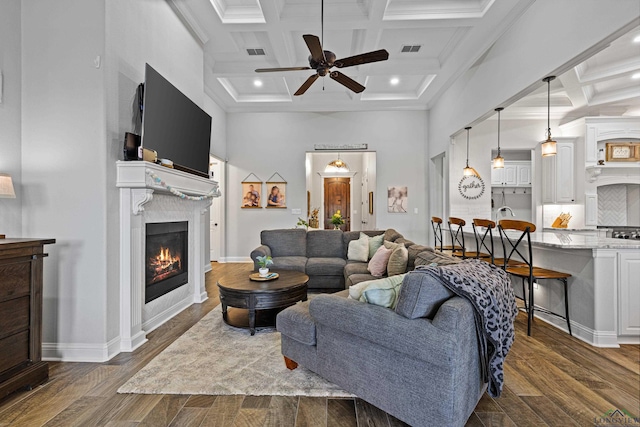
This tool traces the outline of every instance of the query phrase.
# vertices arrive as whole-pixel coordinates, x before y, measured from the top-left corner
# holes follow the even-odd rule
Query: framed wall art
[[[408,213],[408,190],[407,186],[388,186],[388,213]]]
[[[252,173],[244,179],[241,184],[242,193],[241,194],[242,205],[241,206],[242,209],[252,209],[261,208],[262,190],[262,181],[255,175]],[[250,179],[253,177],[255,179]]]
[[[286,190],[287,182],[276,172],[267,180],[266,184],[265,207],[268,208],[286,208]]]

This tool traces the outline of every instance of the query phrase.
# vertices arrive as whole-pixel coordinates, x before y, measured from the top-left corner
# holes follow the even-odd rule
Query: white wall
[[[298,216],[290,214],[293,207],[306,211],[305,151],[313,151],[313,143],[369,143],[368,149],[377,153],[377,188],[375,194],[375,206],[378,228],[395,228],[408,238],[419,243],[426,243],[427,222],[426,203],[427,188],[425,174],[426,150],[425,145],[427,114],[422,111],[381,111],[377,112],[303,113],[228,113],[227,133],[228,137],[227,152],[228,159],[227,250],[228,260],[247,260],[252,249],[258,246],[260,230],[266,229],[294,227]],[[264,181],[277,170],[288,182],[287,210],[240,209],[241,201],[240,182],[252,171]],[[408,185],[410,214],[391,214],[386,212],[386,192],[389,185]],[[418,209],[419,214],[414,214],[414,208]]]
[[[109,208],[108,219],[108,305],[107,340],[115,339],[119,333],[119,245],[118,190],[115,185],[116,160],[122,159],[122,140],[125,132],[133,130],[132,119],[132,106],[137,85],[144,81],[145,63],[148,63],[195,103],[215,117],[214,123],[219,124],[221,114],[216,105],[205,96],[203,79],[204,65],[202,48],[187,30],[168,4],[163,1],[147,1],[107,0],[106,5],[106,85],[109,89],[106,95],[108,152],[104,159],[106,170],[106,189]]]
[[[206,94],[204,96],[204,106],[203,108],[212,118],[210,151],[216,158],[224,160],[226,157],[227,152],[226,148],[227,134],[226,128],[227,122],[227,113],[220,107]]]
[[[7,173],[11,175],[16,195],[16,199],[0,199],[0,234],[5,234],[9,237],[22,237],[22,217],[21,159],[21,33],[20,29],[21,15],[21,6],[19,0],[0,1],[0,71],[3,77],[2,90],[2,100],[0,104],[0,173]]]
[[[4,19],[20,23],[15,11],[4,1],[0,7],[1,33],[4,47],[4,31],[15,31],[22,36],[22,61],[11,61],[11,106],[20,105],[13,90],[17,80],[13,74],[22,67],[21,143],[19,156],[12,153],[12,161],[22,165],[23,184],[16,189],[23,195],[22,232],[24,236],[57,238],[57,244],[47,248],[51,256],[45,262],[44,295],[44,353],[46,357],[69,360],[102,361],[108,359],[119,347],[119,201],[115,181],[115,161],[122,158],[122,139],[125,131],[132,131],[136,127],[132,120],[135,89],[144,79],[144,63],[148,62],[195,102],[213,115],[216,128],[223,130],[212,137],[212,144],[224,153],[226,114],[211,101],[205,98],[203,86],[203,50],[164,1],[133,2],[122,0],[63,0],[55,2],[22,0],[21,27],[4,26]],[[13,132],[19,142],[20,133],[3,125],[0,129],[3,158],[5,154],[5,132]],[[12,110],[15,122],[20,124],[20,117]],[[15,50],[16,41],[12,39],[11,47]],[[20,54],[19,38],[16,46]]]
[[[22,1],[22,148],[23,200],[23,235],[30,237],[55,238],[57,243],[46,248],[51,256],[44,261],[44,290],[43,329],[44,355],[56,355],[62,347],[72,352],[79,349],[97,354],[105,350],[107,272],[106,259],[106,214],[107,210],[105,156],[104,69],[95,67],[94,58],[104,55],[104,0],[62,0],[54,2],[43,0]]]
[[[480,63],[461,76],[437,99],[430,111],[429,128],[429,156],[433,157],[440,153],[454,150],[459,153],[458,148],[450,148],[450,137],[460,131],[466,126],[478,123],[485,117],[494,113],[493,109],[498,106],[507,106],[534,87],[541,85],[541,79],[550,74],[559,74],[582,60],[581,55],[604,40],[616,38],[618,32],[638,18],[638,0],[622,0],[614,2],[606,2],[595,0],[567,0],[560,2],[552,0],[538,0],[530,6],[520,18],[492,47]],[[451,166],[451,176],[458,173],[458,168]]]

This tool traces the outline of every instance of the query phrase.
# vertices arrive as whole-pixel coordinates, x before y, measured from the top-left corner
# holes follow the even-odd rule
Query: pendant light
[[[500,112],[505,108],[501,107],[499,107],[494,110],[498,112],[498,131],[497,135],[498,145],[497,155],[493,160],[493,161],[492,165],[493,169],[497,169],[504,168],[504,159],[501,155],[500,144]]]
[[[466,176],[476,176],[480,179],[480,176],[477,171],[473,168],[469,166],[469,131],[472,127],[464,127],[467,132],[467,147],[466,166],[463,170],[463,175]]]
[[[552,140],[551,136],[550,121],[550,82],[556,78],[555,76],[548,76],[542,80],[547,83],[548,89],[548,117],[547,140],[541,144],[542,157],[552,156],[556,155],[557,150],[556,147],[556,141]]]
[[[350,171],[350,170],[348,166],[345,162],[340,159],[340,154],[338,154],[338,159],[331,161],[325,168],[325,173],[346,173]]]

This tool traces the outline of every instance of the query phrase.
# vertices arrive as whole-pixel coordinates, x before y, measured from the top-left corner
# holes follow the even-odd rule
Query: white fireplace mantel
[[[144,161],[118,161],[116,186],[120,189],[120,351],[131,352],[146,342],[146,334],[159,326],[192,304],[204,302],[208,297],[205,287],[203,267],[205,260],[205,239],[207,235],[204,215],[212,203],[212,199],[208,197],[198,200],[177,197],[164,187],[168,186],[190,196],[219,196],[218,182],[212,180]],[[152,222],[170,222],[187,221],[189,246],[188,267],[188,283],[146,304],[144,300],[145,276],[145,224]],[[159,178],[164,185],[154,181],[151,174]]]

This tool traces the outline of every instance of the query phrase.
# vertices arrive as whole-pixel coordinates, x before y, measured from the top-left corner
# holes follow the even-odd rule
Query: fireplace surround
[[[213,193],[219,196],[218,182],[144,161],[117,161],[117,184],[120,194],[120,352],[131,352],[145,343],[147,334],[192,304],[204,302],[208,297],[205,287],[204,270],[209,258],[205,252],[205,239],[208,235],[205,215],[213,199],[194,200],[178,197],[170,192],[167,187],[192,196],[203,196]],[[187,224],[186,237],[186,255],[187,282],[164,294],[146,302],[145,292],[146,280],[146,231],[149,224],[183,222]],[[159,178],[159,183],[150,177],[150,173]]]

